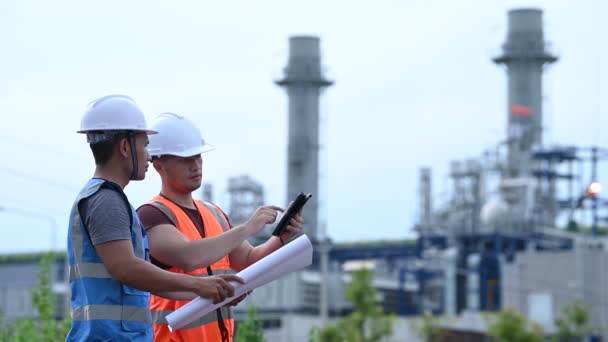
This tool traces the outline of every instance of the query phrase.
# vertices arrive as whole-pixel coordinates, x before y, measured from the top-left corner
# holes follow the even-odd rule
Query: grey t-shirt
[[[123,194],[119,192],[121,190],[102,187],[93,195],[83,200],[79,204],[79,209],[81,217],[88,231],[93,245],[97,245],[103,243],[118,240],[131,240],[131,226],[130,205]]]

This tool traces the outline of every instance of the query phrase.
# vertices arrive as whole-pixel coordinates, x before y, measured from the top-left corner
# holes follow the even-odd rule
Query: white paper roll
[[[245,293],[279,278],[289,273],[300,270],[312,264],[312,254],[313,250],[311,242],[305,234],[298,238],[236,274],[245,281],[245,284],[231,282],[235,289],[235,295],[217,304],[213,304],[210,300],[200,297],[195,299],[190,302],[166,317],[170,330],[180,329],[182,327],[226,304]]]

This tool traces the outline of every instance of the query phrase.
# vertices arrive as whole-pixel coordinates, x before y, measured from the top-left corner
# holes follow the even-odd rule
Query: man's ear
[[[131,148],[129,142],[127,138],[121,138],[118,144],[118,147],[120,155],[124,158],[131,158]]]
[[[163,169],[163,165],[159,158],[155,158],[152,160],[152,164],[155,170],[160,173]]]

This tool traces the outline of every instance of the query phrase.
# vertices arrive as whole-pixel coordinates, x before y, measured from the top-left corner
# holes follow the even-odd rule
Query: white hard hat
[[[148,128],[143,112],[138,107],[133,99],[124,95],[108,95],[95,100],[90,103],[81,121],[79,133],[99,132],[102,134],[107,131],[135,131],[144,132],[148,134],[155,134],[157,132]]]
[[[148,153],[152,156],[170,155],[182,157],[189,157],[213,150],[214,147],[206,143],[202,136],[200,131],[192,121],[183,116],[172,113],[161,113],[151,123],[150,128],[158,132],[158,134],[149,137]]]

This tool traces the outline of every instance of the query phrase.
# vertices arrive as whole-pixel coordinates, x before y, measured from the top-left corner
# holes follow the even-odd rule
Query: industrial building
[[[0,256],[0,308],[2,315],[3,323],[11,323],[19,319],[27,317],[35,317],[37,314],[34,307],[32,291],[38,287],[39,281],[39,263],[44,253],[31,253],[29,254],[22,254],[6,255]],[[57,299],[55,305],[56,311],[54,316],[58,319],[63,319],[69,307],[69,292],[67,284],[67,278],[66,253],[52,253],[53,257],[50,272],[50,284],[51,290]]]

